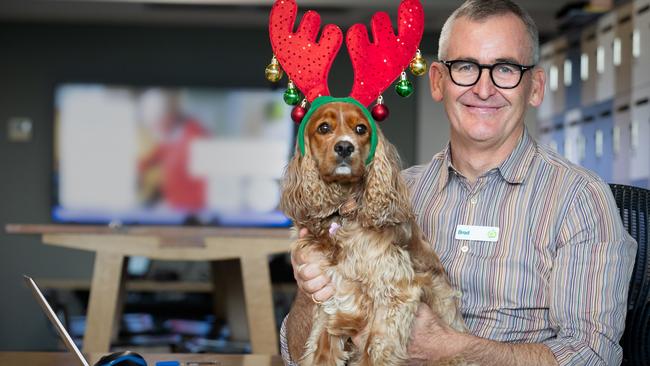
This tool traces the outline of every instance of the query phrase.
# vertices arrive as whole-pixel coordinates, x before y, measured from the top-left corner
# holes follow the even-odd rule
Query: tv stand
[[[113,228],[101,226],[7,224],[6,232],[14,234],[39,234],[44,244],[95,252],[94,268],[92,277],[83,346],[84,352],[109,352],[112,338],[116,335],[116,320],[121,314],[121,305],[125,290],[125,264],[129,256],[143,256],[158,260],[208,261],[212,263],[214,295],[223,299],[227,304],[215,300],[221,307],[225,306],[225,312],[232,329],[233,338],[237,340],[250,339],[253,354],[278,354],[278,342],[273,307],[268,261],[268,255],[288,252],[290,241],[290,230],[285,228],[278,229],[179,227],[123,227]],[[239,261],[239,266],[234,265],[233,259]],[[241,300],[245,300],[245,307],[241,307]]]

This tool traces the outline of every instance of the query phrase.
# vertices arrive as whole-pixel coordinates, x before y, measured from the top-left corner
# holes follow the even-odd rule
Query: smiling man
[[[451,124],[451,139],[453,151],[457,158],[452,160],[470,181],[475,181],[478,176],[502,162],[513,151],[524,131],[524,116],[527,105],[538,106],[543,98],[545,78],[543,69],[527,66],[536,63],[530,47],[523,46],[531,42],[521,19],[513,14],[508,13],[475,20],[463,15],[446,24],[441,42],[439,58],[444,61],[432,65],[430,72],[431,87],[434,100],[443,102]]]
[[[538,107],[544,96],[545,75],[543,70],[535,66],[539,58],[537,29],[528,14],[515,4],[506,0],[476,1],[465,2],[445,23],[439,41],[439,62],[432,65],[430,72],[432,98],[444,104],[450,123],[450,144],[427,166],[413,167],[404,173],[411,188],[413,203],[426,235],[440,255],[454,285],[462,292],[463,314],[473,335],[464,335],[442,327],[429,309],[422,306],[412,334],[411,355],[417,359],[440,359],[460,354],[481,365],[619,365],[623,354],[618,343],[623,331],[626,308],[627,286],[632,269],[636,245],[620,224],[616,208],[607,185],[593,173],[576,166],[534,141],[525,130],[524,117],[529,106]],[[458,227],[465,229],[464,235],[449,231]],[[479,232],[491,229],[491,236]]]
[[[457,9],[444,24],[439,41],[439,60],[430,69],[432,99],[444,104],[450,123],[450,143],[427,164],[410,168],[403,173],[410,190],[412,204],[424,234],[440,257],[452,284],[461,293],[461,310],[471,334],[459,333],[443,325],[427,306],[421,304],[413,326],[409,350],[413,361],[437,361],[460,356],[473,363],[483,365],[616,365],[622,362],[622,350],[618,343],[624,329],[628,286],[635,256],[636,244],[623,228],[609,187],[594,173],[574,165],[548,148],[538,145],[525,129],[524,117],[529,106],[537,107],[544,97],[545,75],[537,66],[539,50],[537,28],[528,14],[510,0],[469,0]],[[295,274],[300,292],[282,329],[292,356],[300,356],[314,301],[324,301],[336,291],[320,269],[318,253],[291,253]]]

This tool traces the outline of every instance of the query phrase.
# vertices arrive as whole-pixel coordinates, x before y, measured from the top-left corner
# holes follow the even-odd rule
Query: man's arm
[[[422,361],[438,361],[461,358],[470,364],[475,364],[483,366],[537,365],[542,366],[554,366],[558,364],[548,346],[541,344],[512,344],[493,341],[477,337],[470,334],[460,333],[446,325],[441,320],[427,305],[421,304],[416,315],[409,345],[409,353],[413,360]]]
[[[628,288],[635,258],[636,244],[622,226],[616,205],[609,187],[603,181],[591,181],[582,187],[573,198],[566,215],[559,227],[556,252],[549,281],[549,319],[558,336],[543,342],[551,349],[560,365],[586,364],[591,365],[619,365],[623,357],[619,341],[624,331]]]
[[[303,355],[305,348],[304,348],[312,326],[313,312],[315,306],[309,295],[305,294],[302,290],[298,290],[297,294],[291,309],[286,319],[286,334],[289,353],[291,360],[296,361]]]
[[[467,362],[485,366],[533,365],[544,366],[553,366],[558,365],[556,360],[553,354],[548,347],[542,344],[535,343],[531,344],[514,344],[498,342],[467,335],[469,339],[467,343],[466,349],[461,355]]]
[[[302,249],[304,250],[291,250],[291,262],[298,289],[297,294],[291,309],[282,325],[281,334],[284,338],[282,344],[282,353],[285,364],[292,364],[304,354],[304,346],[311,330],[314,313],[315,301],[321,302],[327,300],[334,294],[335,290],[330,278],[321,271],[321,265],[325,260],[324,256],[318,251]],[[298,237],[303,238],[307,233],[307,229],[301,229]]]

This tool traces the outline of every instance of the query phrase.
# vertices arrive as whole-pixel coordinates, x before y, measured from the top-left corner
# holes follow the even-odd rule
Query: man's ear
[[[532,107],[538,107],[542,103],[544,96],[545,92],[546,76],[544,69],[540,67],[536,67],[531,70],[532,76],[532,83],[531,90],[528,102]]]
[[[443,88],[444,70],[445,66],[439,62],[434,61],[431,65],[429,72],[429,79],[432,98],[437,102],[442,101],[443,95]]]

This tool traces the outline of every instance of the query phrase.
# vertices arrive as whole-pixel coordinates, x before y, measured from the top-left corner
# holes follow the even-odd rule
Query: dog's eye
[[[367,131],[367,127],[365,125],[361,124],[360,124],[356,126],[355,131],[358,135],[362,135],[366,133]]]
[[[330,132],[331,130],[331,128],[329,124],[325,122],[318,126],[317,131],[321,134],[326,134]]]

